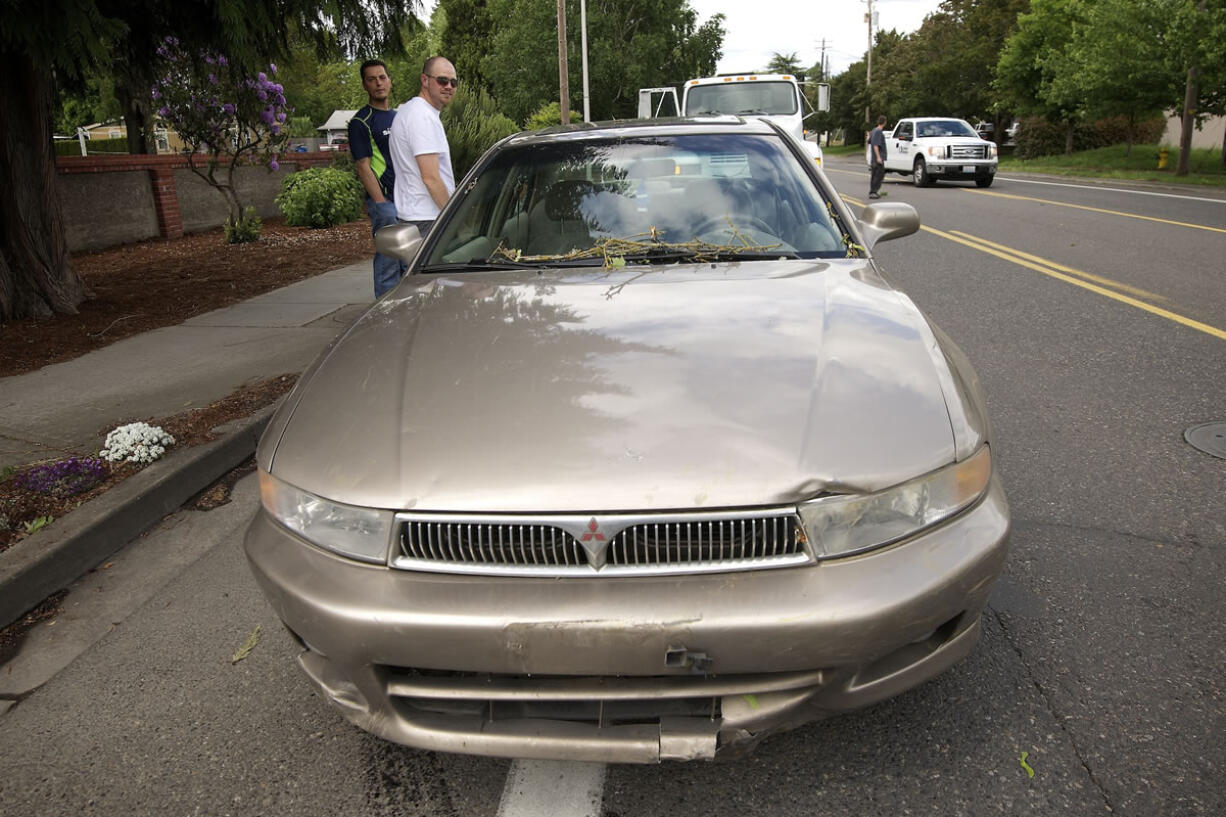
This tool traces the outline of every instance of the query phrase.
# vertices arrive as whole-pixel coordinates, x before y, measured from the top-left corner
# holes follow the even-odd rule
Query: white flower
[[[142,422],[119,426],[108,434],[99,456],[111,462],[127,461],[141,463],[151,463],[165,453],[165,447],[174,443],[174,438],[161,428]]]

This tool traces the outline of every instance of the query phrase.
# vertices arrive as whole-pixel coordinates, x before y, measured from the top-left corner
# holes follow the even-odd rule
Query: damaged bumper
[[[1009,525],[1004,496],[995,480],[981,503],[945,524],[883,550],[804,567],[736,573],[580,580],[424,574],[350,562],[306,544],[260,512],[247,531],[246,550],[256,577],[279,615],[304,649],[298,662],[324,694],[356,725],[389,740],[423,749],[497,756],[626,762],[711,758],[746,751],[768,734],[888,698],[933,677],[969,653],[978,637],[980,612],[1005,559]]]

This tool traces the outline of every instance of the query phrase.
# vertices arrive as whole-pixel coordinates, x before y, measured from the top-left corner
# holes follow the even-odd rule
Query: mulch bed
[[[324,229],[285,226],[283,218],[265,220],[260,240],[251,243],[227,245],[219,229],[175,239],[158,239],[72,256],[72,263],[94,297],[80,305],[78,314],[14,321],[0,325],[0,377],[16,375],[79,356],[129,336],[182,322],[195,316],[372,256],[373,246],[369,222],[364,219]]]

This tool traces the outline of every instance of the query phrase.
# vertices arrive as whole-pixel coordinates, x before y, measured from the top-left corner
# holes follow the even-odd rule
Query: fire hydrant
[[[1169,152],[1167,146],[1161,146],[1158,155],[1158,170],[1166,169],[1168,161]]]

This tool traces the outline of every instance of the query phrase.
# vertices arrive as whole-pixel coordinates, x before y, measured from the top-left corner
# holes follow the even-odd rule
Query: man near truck
[[[372,225],[372,234],[382,227],[397,223],[397,209],[394,202],[395,172],[391,162],[388,140],[396,113],[389,103],[391,82],[384,63],[379,60],[368,60],[362,64],[360,69],[363,85],[368,94],[368,104],[356,112],[348,125],[349,146],[353,156],[358,176],[366,192],[366,209]],[[373,264],[374,295],[377,299],[396,285],[403,273],[405,267],[399,260],[375,252]]]
[[[878,199],[883,195],[878,192],[883,181],[885,173],[886,145],[884,134],[884,126],[887,121],[885,115],[880,115],[877,120],[877,124],[870,134],[869,143],[872,156],[872,164],[870,178],[870,189],[868,197],[872,199]]]

